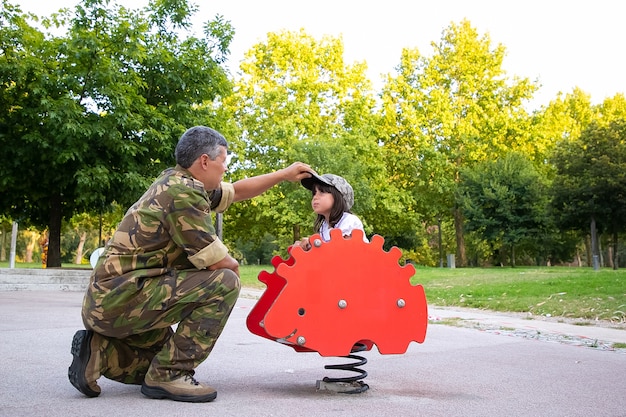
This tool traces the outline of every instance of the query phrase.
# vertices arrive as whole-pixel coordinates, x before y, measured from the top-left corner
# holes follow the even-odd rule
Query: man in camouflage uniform
[[[82,317],[87,330],[80,330],[74,335],[71,351],[74,359],[68,370],[69,381],[86,396],[95,397],[101,392],[96,380],[101,376],[124,383],[141,385],[142,393],[151,398],[166,398],[178,401],[201,402],[211,401],[217,397],[216,390],[194,380],[194,369],[207,358],[222,331],[238,297],[240,288],[238,264],[218,237],[212,224],[211,211],[222,212],[233,202],[255,197],[284,180],[295,182],[310,176],[310,166],[299,162],[279,171],[230,183],[221,182],[226,171],[227,143],[221,134],[207,127],[198,126],[185,131],[175,148],[176,167],[165,170],[127,212],[100,257],[93,271],[83,304]]]

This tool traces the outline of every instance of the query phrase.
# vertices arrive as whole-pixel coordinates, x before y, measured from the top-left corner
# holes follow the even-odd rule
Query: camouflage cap
[[[347,210],[351,209],[354,203],[354,194],[353,189],[349,183],[342,177],[334,174],[327,174],[319,175],[311,171],[312,177],[301,179],[301,183],[306,189],[313,190],[314,184],[319,183],[329,185],[337,189],[342,195],[347,206]]]

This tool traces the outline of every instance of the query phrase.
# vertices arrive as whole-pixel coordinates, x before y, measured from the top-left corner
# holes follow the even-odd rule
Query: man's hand
[[[239,264],[236,259],[231,256],[228,253],[223,259],[212,265],[207,269],[211,270],[224,269],[229,269],[236,273],[239,277]]]
[[[283,181],[287,181],[294,182],[299,181],[304,178],[310,178],[313,171],[309,165],[301,162],[296,162],[288,167],[269,173],[243,179],[233,183],[235,193],[233,201],[237,202],[255,197],[261,194],[267,190]]]
[[[307,164],[300,162],[296,162],[291,165],[281,170],[280,173],[283,179],[287,181],[294,182],[300,181],[305,178],[310,178],[313,171],[311,167]]]

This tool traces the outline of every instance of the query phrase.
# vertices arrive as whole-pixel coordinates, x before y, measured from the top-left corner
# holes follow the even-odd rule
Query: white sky
[[[399,61],[402,47],[417,47],[423,55],[431,55],[430,43],[440,41],[443,30],[453,22],[458,23],[465,18],[481,34],[489,34],[493,46],[499,43],[503,44],[507,52],[503,65],[509,77],[518,76],[538,80],[541,86],[531,106],[531,110],[547,104],[560,92],[567,93],[578,87],[590,95],[593,103],[598,103],[618,93],[626,93],[626,2],[622,0],[427,0],[388,0],[384,1],[360,0],[321,0],[304,2],[296,0],[195,0],[201,8],[195,19],[203,23],[219,13],[232,23],[236,31],[228,64],[232,72],[236,72],[245,52],[256,43],[264,41],[268,32],[304,29],[307,33],[317,38],[327,35],[343,38],[345,52],[344,59],[347,64],[365,60],[369,68],[369,76],[377,90],[382,86],[381,74],[391,73]],[[46,15],[62,7],[73,7],[77,0],[9,0],[39,15]],[[128,7],[136,8],[143,0],[128,1]]]

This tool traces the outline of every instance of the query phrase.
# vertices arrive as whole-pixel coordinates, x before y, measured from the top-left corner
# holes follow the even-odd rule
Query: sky
[[[626,3],[622,0],[428,0],[388,0],[382,1],[318,0],[314,1],[282,0],[195,0],[200,8],[193,21],[204,22],[219,14],[231,22],[236,31],[227,65],[232,74],[237,75],[238,65],[244,55],[254,44],[265,41],[267,33],[302,29],[319,40],[324,35],[342,38],[344,45],[344,63],[349,64],[366,61],[368,68],[368,75],[377,91],[382,87],[382,75],[395,72],[403,48],[416,48],[425,56],[432,55],[431,43],[438,43],[445,28],[466,18],[480,35],[489,35],[493,46],[501,43],[506,50],[503,66],[507,76],[536,80],[541,87],[529,105],[533,110],[548,104],[560,92],[567,95],[577,86],[591,96],[592,103],[597,104],[618,93],[626,94],[626,23]],[[42,17],[63,7],[73,7],[77,0],[9,0]],[[144,3],[138,0],[122,2],[133,9]]]

